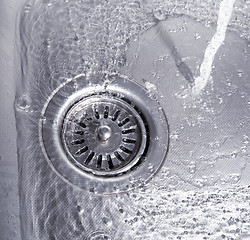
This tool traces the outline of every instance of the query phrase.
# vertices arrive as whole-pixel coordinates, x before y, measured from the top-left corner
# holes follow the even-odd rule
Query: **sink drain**
[[[62,134],[63,144],[68,156],[72,159],[75,164],[84,170],[91,172],[96,175],[109,176],[118,174],[130,168],[139,161],[140,156],[142,156],[145,150],[147,138],[145,124],[136,110],[125,101],[107,93],[97,96],[93,96],[85,98],[74,105],[67,113],[64,121]]]
[[[168,146],[168,125],[164,114],[159,104],[148,96],[147,91],[135,83],[119,77],[110,77],[109,82],[97,77],[91,77],[87,79],[82,75],[59,87],[51,97],[43,110],[43,116],[40,122],[40,141],[46,157],[53,168],[63,179],[85,190],[105,194],[126,191],[144,183],[159,169],[165,157]]]

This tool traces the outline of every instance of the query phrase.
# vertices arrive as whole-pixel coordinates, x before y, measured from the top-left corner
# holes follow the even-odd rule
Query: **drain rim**
[[[162,165],[166,157],[168,151],[169,139],[169,130],[167,120],[163,110],[158,102],[150,98],[147,91],[138,84],[122,77],[116,76],[110,76],[108,81],[100,76],[88,76],[80,75],[75,78],[70,80],[56,89],[44,106],[39,124],[39,134],[41,146],[45,157],[52,168],[62,179],[80,189],[99,194],[107,195],[121,192],[125,192],[142,185],[149,181]],[[145,119],[148,124],[147,126],[150,136],[148,135],[149,142],[147,148],[147,155],[140,156],[140,161],[134,167],[124,174],[120,174],[110,177],[97,176],[84,172],[70,163],[67,156],[62,150],[62,146],[60,138],[60,129],[63,119],[70,106],[81,99],[92,94],[104,93],[105,92],[115,94],[123,100],[129,99],[130,103],[135,105],[135,109],[140,113],[141,117]]]

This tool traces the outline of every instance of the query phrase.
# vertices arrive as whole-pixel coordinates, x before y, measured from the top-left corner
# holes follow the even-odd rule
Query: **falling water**
[[[200,75],[195,79],[195,83],[193,88],[192,91],[195,95],[199,94],[202,89],[207,85],[207,83],[211,76],[210,76],[212,69],[212,65],[215,55],[220,47],[223,43],[225,38],[225,34],[227,29],[228,24],[230,20],[235,0],[222,0],[221,4],[220,5],[217,23],[217,27],[216,32],[207,47],[205,51],[204,58],[202,63],[200,67]]]

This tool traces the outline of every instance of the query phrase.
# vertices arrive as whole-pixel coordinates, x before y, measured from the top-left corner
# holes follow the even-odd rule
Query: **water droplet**
[[[17,99],[16,102],[16,107],[20,109],[21,110],[28,110],[30,106],[29,103],[28,99],[25,97],[21,97]]]
[[[44,116],[43,115],[40,119],[44,122],[46,122],[46,117]]]
[[[205,185],[205,183],[203,179],[196,179],[195,181],[195,185],[200,188],[204,187]]]
[[[188,168],[190,173],[193,174],[196,172],[196,166],[195,162],[191,162],[189,166],[189,168]]]
[[[232,158],[236,158],[238,154],[237,152],[232,152],[231,155]]]
[[[104,224],[110,227],[111,225],[112,227],[112,220],[106,217],[102,217],[104,218],[102,220]]]
[[[197,33],[195,33],[194,36],[196,40],[200,39],[202,37]]]
[[[83,215],[85,211],[83,207],[82,210],[80,207],[79,210],[79,215],[83,216],[81,215]]]
[[[239,174],[233,174],[229,175],[227,182],[232,184],[236,184],[240,179],[240,178]]]
[[[184,26],[181,26],[180,29],[181,32],[186,32],[187,30],[188,29]]]
[[[243,74],[243,71],[242,70],[238,70],[237,73],[239,78],[242,78]]]
[[[152,11],[154,12],[153,13],[154,17],[158,20],[164,20],[166,18],[166,14],[160,9],[156,9]]]
[[[155,139],[157,141],[159,141],[160,138],[158,137],[160,136],[156,136]]]
[[[30,4],[26,4],[24,7],[24,11],[27,13],[30,12],[31,8],[31,5]]]
[[[177,132],[173,132],[170,136],[171,139],[177,140],[179,138],[179,134]],[[182,130],[184,128],[183,126]]]
[[[157,87],[152,83],[147,81],[145,81],[145,86],[148,92],[149,96],[150,98],[151,96],[151,98],[156,100],[158,95]]]
[[[50,44],[48,40],[44,40],[42,43],[45,47],[50,48]]]
[[[123,209],[119,209],[120,214],[121,213],[124,213],[124,210]]]
[[[173,176],[172,176],[169,178],[170,182],[171,185],[176,186],[179,184],[179,178],[175,175]]]
[[[245,144],[249,144],[250,140],[249,142],[249,137],[246,135],[244,135],[243,138],[243,143]]]
[[[158,59],[159,61],[163,61],[164,59],[163,55],[162,57],[161,55]]]
[[[90,188],[89,191],[95,194],[98,194],[98,190],[97,189],[93,187],[94,188]]]
[[[53,125],[58,125],[58,121],[57,120],[53,120]]]
[[[162,107],[158,107],[158,111],[161,112],[162,112],[163,107],[162,109]]]
[[[241,151],[242,153],[246,153],[247,151],[246,146],[242,146],[244,147],[241,147]]]
[[[154,172],[154,166],[151,164],[150,163],[148,167],[149,171],[150,172]]]

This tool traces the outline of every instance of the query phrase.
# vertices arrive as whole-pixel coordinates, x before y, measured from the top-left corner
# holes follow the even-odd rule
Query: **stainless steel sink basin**
[[[210,77],[204,88],[197,95],[193,92],[206,49],[218,30],[217,18],[220,1],[163,1],[159,0],[145,1],[58,1],[54,0],[4,1],[0,4],[0,53],[1,65],[0,110],[1,114],[0,129],[0,180],[1,184],[0,209],[2,216],[0,223],[0,239],[46,240],[65,239],[83,240],[110,239],[114,240],[143,239],[249,239],[250,219],[249,207],[250,165],[250,92],[249,1],[236,0],[223,43],[216,52]]]

